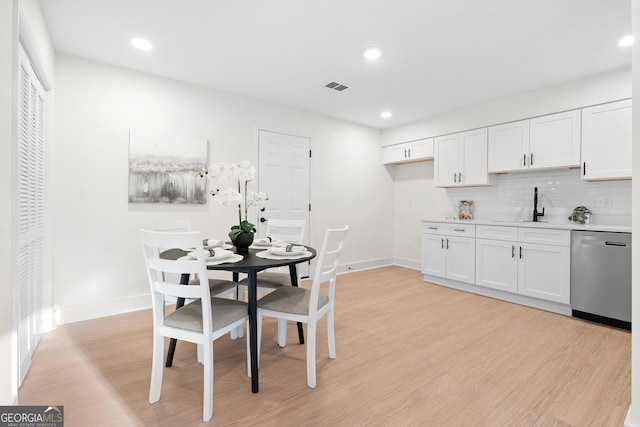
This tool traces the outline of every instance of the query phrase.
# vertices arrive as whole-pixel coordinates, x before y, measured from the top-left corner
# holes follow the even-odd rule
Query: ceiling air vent
[[[326,83],[325,87],[341,92],[349,88],[348,86],[335,82],[331,82],[327,84]]]

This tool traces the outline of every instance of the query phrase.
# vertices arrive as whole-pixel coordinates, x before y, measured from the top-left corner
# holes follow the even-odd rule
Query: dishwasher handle
[[[611,246],[626,247],[628,243],[624,242],[609,241],[605,241],[605,245],[607,246]]]

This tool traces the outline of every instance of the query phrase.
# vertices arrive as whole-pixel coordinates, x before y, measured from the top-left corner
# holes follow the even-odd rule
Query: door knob
[[[261,217],[260,220],[261,223],[263,223],[267,221],[267,219],[263,217]]]

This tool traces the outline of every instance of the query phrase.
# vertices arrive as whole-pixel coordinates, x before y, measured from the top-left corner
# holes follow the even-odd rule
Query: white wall
[[[127,200],[128,170],[128,131],[133,128],[209,139],[210,161],[236,162],[245,159],[257,159],[257,129],[277,130],[311,137],[313,155],[311,165],[311,245],[320,246],[326,228],[349,224],[351,228],[341,263],[354,265],[390,263],[392,255],[392,230],[385,225],[392,222],[392,180],[381,163],[380,131],[216,91],[69,56],[56,55],[56,131],[54,207],[54,301],[63,322],[148,306],[148,290],[136,232],[154,219],[189,218],[194,229],[202,230],[208,237],[223,238],[237,219],[235,209],[222,207],[210,201],[204,206],[129,204]]]
[[[382,135],[383,145],[409,141],[492,125],[631,97],[631,68],[627,67],[596,75],[474,106],[405,125],[383,130]],[[477,197],[491,199],[487,194],[501,190],[475,188],[447,190],[433,188],[433,162],[415,164],[390,166],[395,169],[394,202],[394,254],[399,264],[419,267],[421,248],[419,237],[408,239],[404,237],[409,229],[419,235],[419,220],[431,217],[444,217],[449,204],[458,200]],[[630,189],[628,183],[610,184],[615,187],[602,195],[620,195],[623,204],[628,202]],[[511,174],[498,178],[504,185],[509,180],[535,179],[546,175],[539,173],[528,178]],[[409,206],[409,200],[416,194],[422,194],[425,199],[419,202],[422,206]],[[564,187],[563,191],[578,188],[578,184],[573,183]],[[566,208],[557,203],[558,218]],[[601,184],[595,183],[589,188],[602,188]],[[628,220],[630,213],[627,206],[626,214]]]
[[[390,128],[383,131],[383,145],[386,145],[488,126],[587,106],[631,97],[631,67],[623,68],[520,94],[477,105],[406,125]]]

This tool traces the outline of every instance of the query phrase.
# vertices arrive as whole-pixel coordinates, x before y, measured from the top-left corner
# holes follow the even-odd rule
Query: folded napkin
[[[257,239],[257,240],[253,242],[258,245],[265,246],[271,245],[274,246],[278,245],[282,246],[287,244],[284,241],[272,238],[273,237],[265,237],[263,238]]]
[[[212,260],[223,259],[228,257],[234,253],[232,251],[218,248],[219,249],[204,249],[204,252],[206,260]],[[193,259],[197,259],[197,251],[188,252],[188,256]]]
[[[303,246],[295,246],[291,244],[287,244],[284,246],[271,246],[270,252],[277,255],[293,255],[302,253],[306,251],[306,248]]]
[[[223,245],[224,243],[222,240],[218,239],[204,239],[203,242],[203,246],[208,247],[219,247]]]

